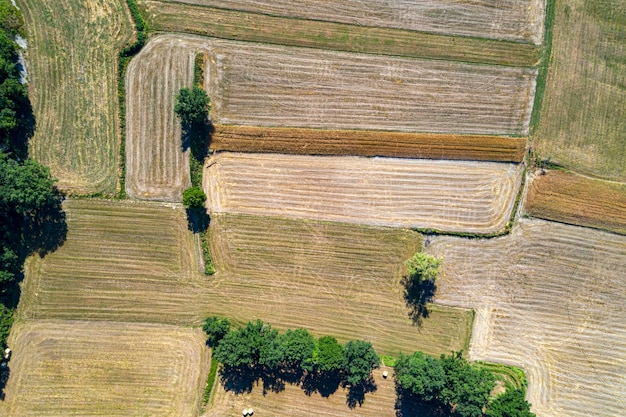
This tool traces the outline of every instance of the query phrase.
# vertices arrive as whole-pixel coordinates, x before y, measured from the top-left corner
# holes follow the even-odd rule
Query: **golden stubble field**
[[[59,186],[63,189],[75,193],[115,193],[118,181],[119,131],[117,96],[117,54],[119,49],[129,41],[132,35],[130,19],[125,0],[97,0],[17,1],[23,13],[28,33],[27,67],[30,77],[29,95],[32,102],[37,126],[35,135],[30,142],[30,155],[51,168],[52,175],[59,179]]]
[[[199,415],[203,387],[208,373],[209,353],[205,345],[205,336],[202,330],[162,325],[54,320],[39,320],[16,322],[9,342],[13,349],[11,364],[11,377],[5,389],[5,398],[0,403],[0,413],[6,417],[99,416],[164,416],[193,417]]]
[[[525,369],[529,381],[528,397],[536,414],[543,417],[587,417],[592,409],[593,416],[604,417],[621,415],[626,407],[625,377],[626,373],[626,278],[626,237],[600,231],[537,220],[522,219],[509,236],[486,240],[468,240],[451,237],[436,237],[426,250],[445,259],[436,299],[440,304],[477,309],[470,350],[470,359],[500,362],[520,366]]]
[[[517,164],[460,161],[349,157],[234,153],[222,152],[213,155],[207,162],[204,178],[208,210],[213,213],[223,212],[278,216],[399,227],[433,229],[459,232],[492,233],[503,230],[511,215],[522,177],[522,167]]]

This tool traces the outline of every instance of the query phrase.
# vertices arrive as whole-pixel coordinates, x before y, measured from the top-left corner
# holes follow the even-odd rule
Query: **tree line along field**
[[[461,160],[478,160],[504,162],[521,162],[526,153],[526,138],[477,135],[457,135],[356,130],[342,130],[245,126],[215,124],[211,137],[210,148],[217,151],[253,152],[312,155],[348,155]]]
[[[83,321],[38,320],[18,322],[12,332],[11,346],[14,352],[11,361],[11,376],[5,389],[6,397],[0,403],[0,413],[6,417],[53,416],[63,417],[71,415],[90,416],[101,415],[125,417],[153,415],[192,417],[199,415],[203,387],[208,373],[209,357],[205,344],[205,336],[202,330],[161,325]]]
[[[434,229],[457,232],[494,233],[502,231],[509,220],[521,182],[522,170],[519,165],[513,164],[460,161],[349,157],[235,153],[221,152],[208,159],[203,179],[209,213],[223,212],[298,218],[411,228]]]
[[[554,170],[550,170],[544,175],[535,176],[529,186],[525,210],[533,217],[596,228],[604,229],[626,235],[626,184],[621,184],[598,180],[567,172]]]
[[[411,352],[418,348],[436,354],[462,349],[467,346],[473,317],[471,311],[434,306],[431,317],[418,329],[409,319],[400,283],[404,261],[422,246],[419,233],[403,230],[317,222],[230,215],[212,216],[210,246],[218,273],[209,277],[201,273],[197,251],[183,209],[152,202],[113,202],[97,200],[67,200],[65,204],[68,227],[67,241],[59,250],[42,258],[31,258],[27,264],[19,315],[20,320],[77,320],[129,322],[180,325],[199,325],[209,315],[223,315],[240,324],[260,317],[279,329],[305,327],[317,335],[332,335],[343,341],[357,339],[370,340],[379,353],[397,355],[399,351]]]
[[[549,158],[579,172],[625,182],[626,178],[626,141],[623,136],[626,129],[626,83],[624,75],[626,71],[626,6],[622,0],[568,0],[556,2],[556,11],[553,42],[552,62],[547,80],[545,96],[538,128],[532,138],[533,146],[542,158]]]
[[[406,0],[395,0],[382,3],[372,0],[353,0],[331,3],[321,0],[273,0],[246,1],[242,0],[165,0],[169,3],[184,3],[204,5],[223,9],[244,10],[270,15],[324,21],[333,21],[365,26],[398,28],[429,32],[475,37],[502,39],[540,44],[543,32],[544,2],[537,0],[499,0],[492,2],[456,1],[452,0],[436,1],[432,0],[417,2]]]
[[[30,95],[36,120],[35,136],[30,140],[30,155],[49,167],[53,175],[59,179],[59,187],[74,193],[115,193],[118,179],[119,129],[117,102],[117,76],[115,59],[120,48],[130,40],[132,34],[130,18],[124,1],[93,0],[82,2],[76,0],[42,1],[31,2],[17,0],[25,19],[28,33],[27,66],[30,84]]]
[[[542,47],[532,44],[462,36],[451,36],[448,31],[439,34],[408,30],[301,19],[185,3],[156,0],[138,0],[139,5],[151,28],[166,32],[182,32],[218,38],[261,43],[266,43],[381,55],[414,57],[517,66],[534,66],[538,63]]]
[[[428,252],[444,258],[442,275],[439,281],[435,303],[477,309],[470,350],[470,359],[512,364],[524,368],[529,381],[527,397],[537,415],[544,417],[560,416],[581,417],[591,414],[599,417],[620,415],[626,407],[626,396],[623,389],[626,370],[626,326],[623,319],[626,313],[626,289],[624,273],[626,269],[626,237],[601,231],[538,220],[521,219],[508,236],[485,240],[469,240],[451,237],[436,237],[428,247]]]

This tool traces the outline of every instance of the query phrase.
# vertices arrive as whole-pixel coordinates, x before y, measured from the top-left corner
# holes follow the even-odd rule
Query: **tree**
[[[288,329],[284,334],[279,337],[280,348],[283,355],[283,361],[285,365],[293,370],[301,369],[304,362],[312,358],[315,347],[315,340],[311,334],[304,328],[299,328],[295,330]]]
[[[54,185],[56,181],[51,176],[48,168],[39,164],[34,160],[28,159],[21,164],[0,153],[0,208],[3,214],[14,213],[22,217],[28,217],[58,201],[59,194]]]
[[[201,187],[190,187],[183,192],[183,204],[189,208],[196,209],[203,208],[207,197]]]
[[[380,359],[376,353],[371,343],[362,340],[349,341],[345,346],[342,363],[342,367],[346,376],[346,380],[349,384],[356,385],[362,384],[370,377],[372,370],[378,367],[380,363]]]
[[[207,318],[203,326],[203,330],[208,336],[207,340],[207,344],[211,347],[216,347],[221,340],[229,333],[231,327],[230,323],[227,319],[214,316]]]
[[[228,368],[249,368],[261,365],[270,368],[276,367],[282,360],[282,357],[277,339],[278,331],[272,329],[270,325],[258,320],[255,322],[250,322],[243,328],[228,333],[219,343],[214,351],[214,356],[218,362],[222,363]]]
[[[429,313],[427,303],[431,302],[436,290],[436,286],[435,282],[439,275],[442,260],[431,255],[419,251],[410,259],[405,264],[408,270],[408,274],[402,278],[402,284],[404,287],[404,296],[406,304],[409,309],[409,317],[416,323],[421,324],[422,319],[428,317]]]
[[[452,355],[441,355],[440,361],[446,375],[446,384],[441,391],[440,398],[442,402],[449,405],[456,415],[463,417],[481,417],[488,403],[491,391],[495,385],[495,378],[492,373],[482,368],[470,365],[462,356],[462,352],[457,352]]]
[[[210,109],[210,101],[208,96],[204,90],[196,86],[192,88],[182,88],[178,93],[174,110],[181,120],[183,125],[192,126],[195,124],[202,124],[206,122],[208,117],[208,113]]]
[[[489,417],[536,417],[535,414],[530,411],[530,404],[525,399],[524,391],[516,388],[508,384],[504,393],[495,398],[489,405],[486,414]]]
[[[341,369],[343,360],[343,346],[337,342],[335,338],[331,336],[324,336],[317,340],[315,349],[310,360],[306,361],[303,367],[309,371],[327,373],[337,372]]]
[[[412,355],[400,355],[395,368],[397,380],[403,388],[407,390],[412,394],[428,402],[438,399],[441,392],[446,383],[446,376],[440,361],[432,356],[426,355],[421,352],[416,352]]]

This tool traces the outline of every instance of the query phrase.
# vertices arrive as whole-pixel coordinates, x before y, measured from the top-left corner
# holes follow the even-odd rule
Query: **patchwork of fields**
[[[537,220],[521,220],[508,236],[486,240],[467,240],[451,237],[437,237],[427,248],[428,252],[444,258],[442,277],[439,282],[436,303],[477,309],[469,358],[513,364],[525,368],[529,382],[528,393],[534,412],[543,417],[586,417],[592,409],[593,416],[619,416],[626,407],[626,394],[623,390],[626,372],[626,324],[623,319],[626,315],[626,237],[589,229]]]

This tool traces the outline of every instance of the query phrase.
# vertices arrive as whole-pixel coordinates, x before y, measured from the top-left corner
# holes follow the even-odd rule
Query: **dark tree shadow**
[[[195,234],[198,233],[206,232],[209,226],[210,222],[210,218],[207,212],[206,208],[187,208],[186,212],[188,224],[188,229]]]
[[[9,378],[10,374],[10,369],[8,365],[5,367],[0,367],[0,401],[4,401],[5,397],[4,389]]]
[[[428,318],[430,313],[428,307],[428,303],[432,302],[437,288],[435,282],[431,280],[425,280],[420,277],[412,277],[408,275],[403,277],[401,283],[404,287],[404,297],[406,305],[409,310],[408,315],[415,325],[421,326],[424,318]]]
[[[341,376],[337,373],[320,373],[310,372],[302,379],[302,388],[306,395],[311,395],[317,391],[322,397],[326,398],[336,392],[341,382]]]
[[[365,394],[377,391],[377,386],[375,382],[373,377],[371,375],[368,379],[362,383],[357,385],[348,385],[348,392],[346,395],[346,402],[349,408],[354,409],[357,405],[360,406],[363,404],[365,398]]]
[[[412,417],[416,416],[425,417],[449,417],[451,414],[451,410],[446,406],[438,402],[426,402],[421,400],[396,384],[396,396],[395,411],[396,417]]]
[[[259,377],[256,369],[249,367],[234,368],[230,367],[222,367],[220,371],[220,380],[226,391],[230,391],[236,394],[250,393]]]
[[[197,160],[202,161],[208,154],[208,150],[214,130],[213,124],[208,120],[202,123],[183,124],[182,129],[182,151],[184,152],[191,148],[192,156]]]
[[[36,128],[36,122],[31,103],[27,96],[24,100],[20,100],[18,112],[19,114],[18,127],[11,136],[11,146],[12,150],[19,159],[24,160],[28,157],[28,142],[34,135]]]
[[[280,376],[279,372],[274,370],[266,370],[261,372],[261,377],[263,392],[264,397],[269,392],[279,393],[285,390],[285,383]]]
[[[66,216],[62,206],[65,196],[61,191],[55,190],[57,194],[57,198],[47,206],[25,221],[23,229],[24,242],[26,255],[37,253],[39,256],[44,257],[48,254],[55,251],[63,245],[67,237],[67,229]]]

